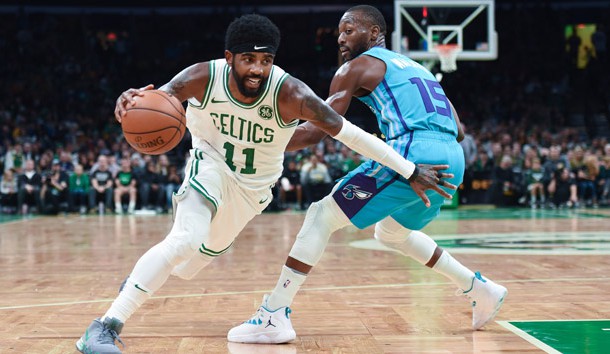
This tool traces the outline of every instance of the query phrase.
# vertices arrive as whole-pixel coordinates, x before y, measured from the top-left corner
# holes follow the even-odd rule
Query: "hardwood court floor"
[[[496,320],[481,331],[471,331],[471,308],[465,298],[454,296],[456,288],[443,277],[411,260],[388,251],[365,249],[379,247],[371,240],[372,228],[362,231],[349,227],[334,235],[319,265],[315,268],[293,304],[293,323],[298,337],[293,343],[284,345],[242,345],[226,342],[226,333],[231,327],[249,318],[259,304],[263,295],[273,287],[304,216],[300,213],[263,214],[253,220],[228,252],[190,282],[173,278],[127,322],[121,337],[126,344],[124,353],[269,353],[274,354],[319,353],[543,353],[541,347],[523,339],[503,325],[508,321],[610,319],[610,235],[610,210],[546,211],[514,210],[443,210],[441,217],[425,229],[469,268],[479,271],[510,289],[508,297]],[[75,353],[74,344],[92,319],[104,313],[117,293],[117,288],[142,253],[164,237],[171,224],[170,216],[71,216],[18,219],[0,225],[0,353]],[[578,352],[577,348],[568,349],[564,352]]]

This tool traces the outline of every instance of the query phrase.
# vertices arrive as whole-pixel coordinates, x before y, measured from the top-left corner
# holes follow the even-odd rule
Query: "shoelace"
[[[261,308],[259,307],[256,312],[252,315],[250,319],[244,322],[245,323],[253,324],[257,325],[262,323],[262,319],[263,315]]]
[[[125,347],[124,343],[123,343],[118,334],[115,330],[105,327],[104,328],[100,334],[100,342],[104,344],[114,344],[114,340],[118,341],[123,347]]]

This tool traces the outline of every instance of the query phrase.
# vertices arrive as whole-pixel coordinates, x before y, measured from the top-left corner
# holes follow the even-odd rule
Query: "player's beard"
[[[364,45],[359,45],[359,46],[352,48],[351,48],[347,46],[342,46],[339,48],[344,48],[348,50],[345,52],[341,52],[342,58],[345,62],[349,61],[357,57],[368,50],[368,48]]]
[[[241,77],[237,74],[236,70],[231,70],[239,91],[243,96],[251,98],[259,97],[267,83],[268,77],[267,78],[260,76],[247,76]],[[259,85],[256,90],[250,89],[246,87],[245,82],[250,78],[260,78],[261,80]]]

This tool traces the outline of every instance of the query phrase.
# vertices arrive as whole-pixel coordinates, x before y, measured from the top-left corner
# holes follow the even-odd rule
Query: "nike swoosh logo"
[[[135,283],[135,288],[146,293],[147,293],[149,292],[145,290],[138,286],[140,285],[136,284]]]
[[[267,46],[262,46],[260,47],[255,45],[254,48],[254,50],[259,50],[267,48]]]
[[[259,201],[259,204],[264,204],[269,198],[270,197],[266,197],[265,199]]]
[[[211,103],[225,103],[229,101],[223,100],[217,100],[214,98],[212,98]]]

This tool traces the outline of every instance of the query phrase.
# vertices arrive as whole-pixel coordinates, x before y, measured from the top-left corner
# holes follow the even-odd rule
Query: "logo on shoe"
[[[275,327],[277,326],[275,325],[271,322],[271,318],[270,316],[265,327],[266,328],[270,326]]]
[[[283,287],[286,288],[287,288],[291,282],[290,279],[288,279],[284,282]]]

